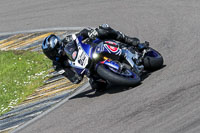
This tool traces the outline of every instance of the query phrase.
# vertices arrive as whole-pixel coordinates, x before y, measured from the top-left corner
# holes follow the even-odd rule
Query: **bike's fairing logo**
[[[116,52],[120,49],[119,48],[118,46],[115,42],[109,41],[105,41],[105,44],[104,45],[107,50],[115,53]]]
[[[119,44],[116,43],[112,41],[105,41],[104,43],[104,47],[108,53],[109,51],[110,55],[112,53],[116,55],[121,55],[122,50],[119,48]]]

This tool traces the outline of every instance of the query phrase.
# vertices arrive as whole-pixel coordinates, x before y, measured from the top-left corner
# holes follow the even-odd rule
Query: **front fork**
[[[122,54],[123,52],[124,57],[135,71],[139,74],[144,70],[144,66],[143,65],[139,65],[140,61],[138,60],[140,59],[138,53],[137,52],[133,53],[131,52],[127,49],[122,49]]]

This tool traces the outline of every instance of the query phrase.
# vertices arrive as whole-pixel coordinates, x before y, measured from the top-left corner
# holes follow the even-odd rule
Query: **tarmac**
[[[74,1],[70,0],[59,0],[55,1],[51,0],[18,0],[16,1],[10,0],[0,1],[0,32],[12,32],[39,29],[61,27],[96,27],[103,23],[107,23],[112,27],[130,36],[137,37],[143,42],[148,40],[151,46],[157,50],[163,55],[165,67],[157,71],[151,73],[139,86],[132,88],[114,87],[101,94],[93,94],[90,87],[80,94],[68,100],[45,115],[36,117],[34,121],[21,128],[19,127],[12,132],[29,133],[69,133],[126,133],[199,133],[200,129],[200,63],[200,29],[200,1],[196,0],[102,0],[78,0]]]

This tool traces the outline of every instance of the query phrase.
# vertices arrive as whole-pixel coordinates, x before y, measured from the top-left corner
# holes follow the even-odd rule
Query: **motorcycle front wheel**
[[[99,76],[103,78],[103,79],[108,81],[112,84],[116,85],[129,86],[134,86],[140,83],[141,81],[140,77],[135,73],[132,71],[128,69],[122,70],[124,71],[120,73],[116,72],[111,68],[105,65],[102,64],[97,67],[97,72]]]

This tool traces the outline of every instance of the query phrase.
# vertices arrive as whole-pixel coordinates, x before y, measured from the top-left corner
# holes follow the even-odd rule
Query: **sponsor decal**
[[[106,44],[104,45],[112,52],[117,52],[119,48],[118,49],[118,45],[114,42],[109,41],[105,41]],[[113,45],[116,45],[116,47],[114,46]],[[110,43],[111,45],[109,45]]]

